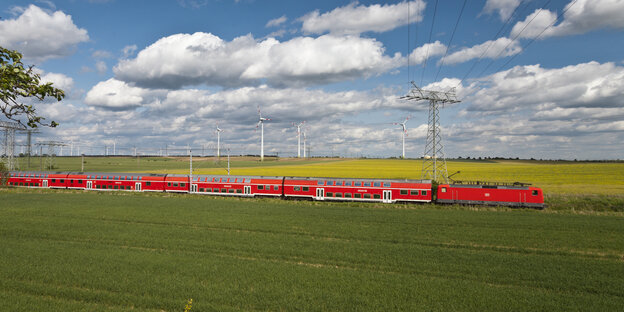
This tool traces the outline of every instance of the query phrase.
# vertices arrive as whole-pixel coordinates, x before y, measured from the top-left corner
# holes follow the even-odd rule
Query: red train
[[[369,179],[257,176],[199,175],[151,174],[123,173],[41,172],[10,172],[8,182],[9,186],[44,188],[62,188],[107,191],[138,191],[175,192],[230,196],[269,196],[285,198],[321,200],[378,202],[388,203],[403,202],[430,202],[454,204],[467,204],[513,206],[540,208],[544,207],[543,194],[541,189],[518,183],[512,184],[499,184],[479,182],[467,183],[441,184],[434,189],[431,180],[403,180]]]

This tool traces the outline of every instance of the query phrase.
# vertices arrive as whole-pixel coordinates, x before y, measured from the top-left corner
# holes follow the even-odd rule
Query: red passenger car
[[[189,176],[185,175],[181,175],[167,174],[164,179],[166,184],[164,190],[167,192],[177,192],[188,193],[190,188],[189,181]]]
[[[212,175],[199,175],[193,177],[193,182],[191,187],[192,193],[197,193],[217,195],[242,196],[282,196],[282,187],[283,177],[242,176]]]
[[[49,178],[49,174],[40,172],[11,172],[8,179],[7,184],[11,186],[37,187],[41,187],[48,188]]]
[[[477,182],[469,182],[465,183],[457,182],[453,184],[443,184],[438,186],[437,191],[437,198],[436,202],[440,203],[463,204],[493,205],[544,208],[544,203],[543,193],[540,188],[530,187],[526,184],[518,183],[499,183]]]
[[[163,192],[165,189],[164,179],[166,175],[162,174],[147,174],[125,173],[84,173],[86,181],[84,188],[90,190],[115,190],[138,191],[156,191]]]
[[[389,203],[399,202],[431,202],[431,180],[393,180],[371,179],[350,179],[286,177],[284,180],[284,197],[305,198],[320,200],[361,201],[369,201]]]

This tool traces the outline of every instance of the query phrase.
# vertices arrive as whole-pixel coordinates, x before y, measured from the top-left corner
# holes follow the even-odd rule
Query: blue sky
[[[398,100],[409,91],[409,80],[424,88],[438,91],[455,87],[462,102],[443,108],[441,119],[446,156],[588,159],[623,159],[624,123],[624,0],[499,0],[465,1],[449,1],[422,0],[412,1],[330,1],[190,0],[167,1],[71,0],[67,1],[3,1],[0,5],[0,46],[23,51],[27,63],[36,65],[44,79],[67,91],[68,96],[61,102],[48,101],[35,105],[40,113],[61,124],[57,129],[44,129],[37,139],[73,142],[75,153],[102,154],[114,144],[119,153],[158,153],[164,148],[215,149],[217,122],[223,130],[221,140],[236,154],[259,154],[260,135],[256,128],[258,105],[272,121],[265,125],[265,154],[297,155],[297,132],[292,123],[306,121],[305,132],[312,155],[371,156],[389,157],[401,154],[401,130],[393,124],[408,117],[407,157],[421,157],[424,151],[427,119],[426,104]]]

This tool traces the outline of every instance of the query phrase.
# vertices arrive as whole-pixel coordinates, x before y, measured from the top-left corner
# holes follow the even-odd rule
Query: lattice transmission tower
[[[420,88],[412,81],[412,88],[406,96],[401,97],[401,99],[421,101],[419,100],[425,100],[429,101],[429,109],[427,137],[423,158],[422,173],[422,179],[430,179],[434,181],[448,183],[448,174],[440,130],[439,107],[440,105],[457,103],[461,102],[457,99],[455,92],[455,87],[446,92],[424,90]]]
[[[16,164],[14,156],[15,152],[15,134],[16,130],[25,130],[26,127],[16,122],[12,122],[0,121],[0,128],[4,128],[4,135],[2,155],[6,164],[8,170],[16,170]]]
[[[47,168],[49,170],[56,168],[55,157],[57,154],[57,147],[66,146],[68,145],[63,142],[57,141],[43,141],[45,142],[40,142],[35,145],[39,146],[41,151],[43,147],[43,146],[47,146],[47,151],[45,163],[45,167],[41,164],[41,170],[43,170],[43,168]],[[40,156],[43,157],[43,153],[42,155],[40,151]]]

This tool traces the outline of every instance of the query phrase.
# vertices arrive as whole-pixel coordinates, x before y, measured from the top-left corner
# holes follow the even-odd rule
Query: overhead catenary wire
[[[453,30],[448,44],[445,50],[445,53],[440,62],[440,65],[434,79],[434,82],[437,82],[438,75],[440,74],[441,70],[444,65],[444,60],[447,55],[453,40],[455,34],[459,23],[463,14],[467,1],[468,0],[464,0],[463,4],[461,8],[460,13],[458,17]]]
[[[536,40],[547,30],[555,25],[566,12],[579,0],[575,0],[565,8],[557,17],[551,24],[546,27],[536,36],[529,41],[523,48],[524,51],[527,48]],[[513,60],[514,60],[517,55],[517,54],[513,56],[509,59],[509,60],[499,67],[496,71],[497,72],[501,70],[505,67]]]
[[[431,42],[432,35],[433,31],[433,27],[434,27],[437,10],[438,0],[436,0],[434,7],[434,12],[432,17],[432,21],[430,30],[429,37],[427,44],[425,59],[423,63],[423,68],[421,74],[420,85],[422,86],[425,71],[426,71],[427,62],[429,55],[429,45]]]

